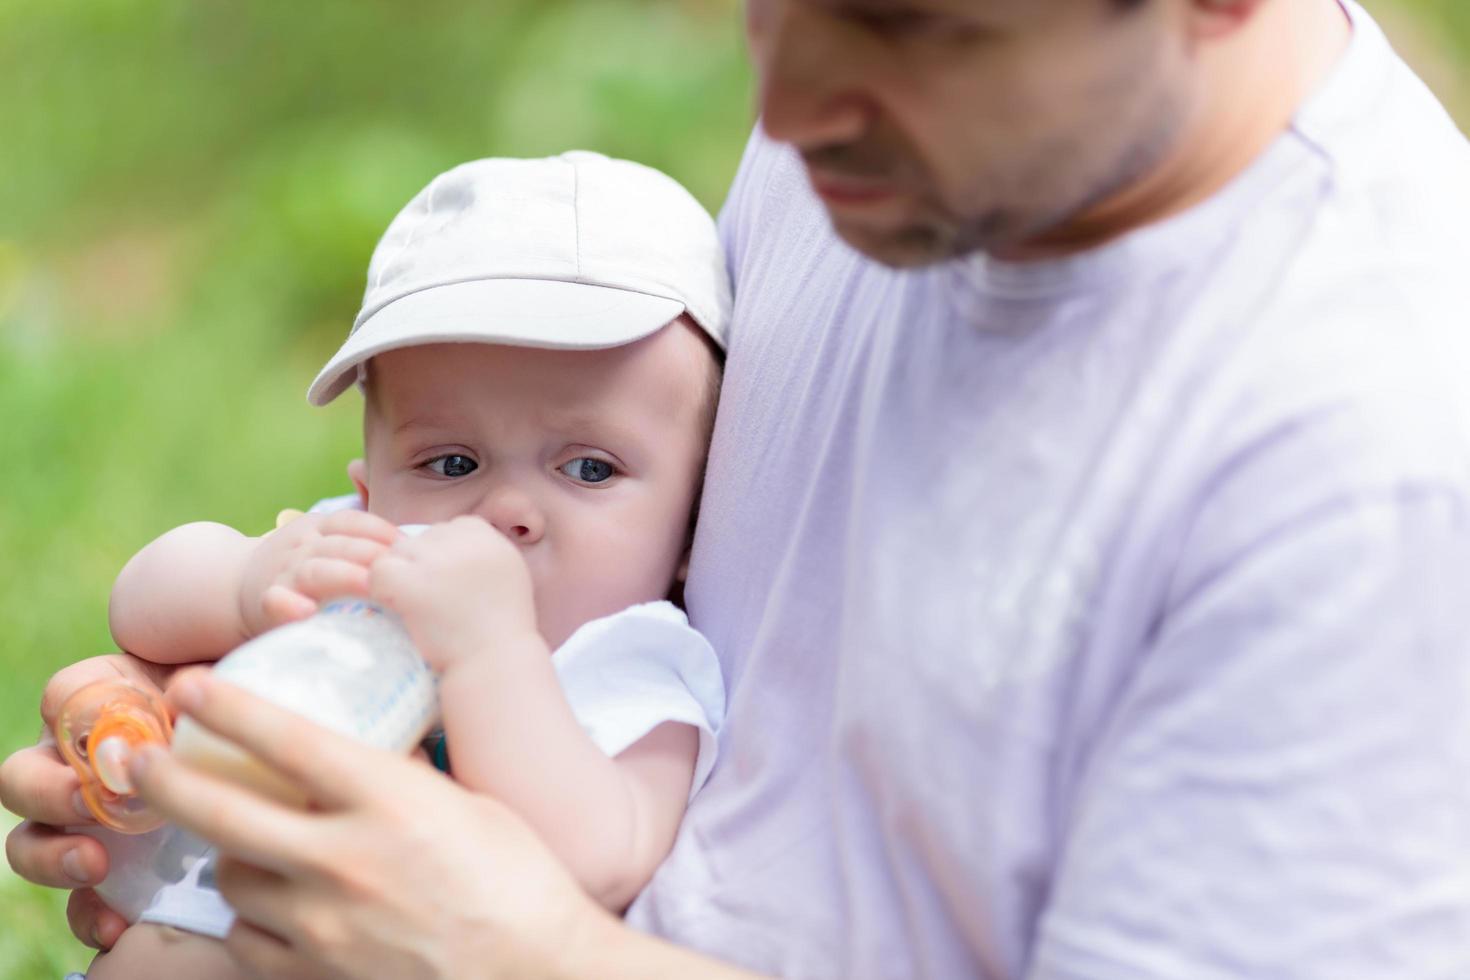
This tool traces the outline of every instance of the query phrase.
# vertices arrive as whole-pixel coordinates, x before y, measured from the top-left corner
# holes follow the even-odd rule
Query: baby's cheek
[[[683,539],[671,537],[661,522],[654,521],[654,514],[624,512],[614,521],[599,522],[599,528],[579,527],[576,534],[564,533],[542,543],[551,547],[534,547],[525,553],[532,580],[538,628],[553,649],[585,623],[616,613],[639,603],[666,599],[682,553]]]
[[[615,613],[641,600],[628,594],[625,584],[619,584],[617,574],[598,576],[562,576],[555,582],[535,582],[534,599],[538,629],[544,639],[554,649],[581,626],[590,621]]]

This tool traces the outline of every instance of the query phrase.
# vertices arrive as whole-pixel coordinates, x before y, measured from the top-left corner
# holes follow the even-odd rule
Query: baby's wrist
[[[263,608],[263,589],[258,581],[259,575],[254,566],[263,547],[264,538],[260,538],[249,550],[245,551],[238,563],[232,570],[235,598],[233,630],[238,634],[241,643],[247,641],[265,630]]]
[[[500,676],[515,672],[517,665],[531,658],[541,659],[549,657],[550,653],[544,640],[534,630],[503,632],[492,638],[469,644],[454,644],[455,649],[442,649],[426,652],[425,658],[440,675],[441,684],[457,683],[462,678],[472,678],[474,683],[484,683],[487,676]]]

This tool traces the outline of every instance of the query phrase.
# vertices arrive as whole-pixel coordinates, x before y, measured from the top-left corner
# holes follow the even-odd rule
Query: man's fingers
[[[78,940],[93,948],[108,949],[112,947],[127,927],[126,921],[117,913],[112,910],[90,889],[82,889],[72,892],[68,903],[67,916],[69,927]]]
[[[128,772],[141,797],[171,822],[205,839],[241,859],[288,875],[317,867],[320,849],[310,815],[193,768],[161,748],[148,747],[133,754]]]
[[[304,893],[300,885],[293,887],[289,880],[269,870],[222,856],[217,862],[215,885],[236,911],[238,917],[255,928],[289,940],[292,936],[292,924],[298,922],[300,901]]]
[[[151,664],[127,654],[112,654],[92,658],[70,665],[57,672],[46,685],[41,702],[41,715],[47,727],[51,727],[61,706],[69,696],[82,687],[95,681],[125,679],[141,686],[161,690],[173,668]]]
[[[309,976],[298,971],[302,968],[301,959],[293,954],[287,945],[277,937],[254,926],[241,918],[237,918],[224,943],[227,950],[234,959],[250,976],[265,980],[292,980]]]
[[[376,785],[379,772],[388,767],[409,765],[407,760],[396,754],[376,749],[322,727],[211,675],[208,671],[196,670],[180,675],[169,694],[178,708],[217,734],[253,754],[302,790],[316,803],[332,810],[367,797]]]
[[[20,749],[13,753],[0,764],[0,806],[24,818],[44,824],[63,825],[91,821],[91,817],[80,801],[78,778],[70,766],[63,761],[51,740],[44,743]]]
[[[48,887],[72,889],[96,884],[106,876],[108,865],[106,850],[97,840],[81,835],[68,834],[56,828],[25,820],[10,832],[5,841],[6,859],[17,875],[25,880]]]

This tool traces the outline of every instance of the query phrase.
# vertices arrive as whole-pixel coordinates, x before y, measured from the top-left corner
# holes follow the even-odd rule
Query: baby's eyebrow
[[[542,414],[538,421],[548,429],[577,442],[603,446],[610,451],[616,451],[616,447],[626,447],[638,445],[640,441],[638,430],[623,423],[610,420],[605,415],[578,410],[566,411],[553,411]]]
[[[551,410],[541,413],[539,421],[545,426],[561,431],[595,431],[607,427],[608,423],[604,417],[594,413],[579,410],[567,411]]]
[[[425,416],[414,416],[395,426],[392,431],[393,435],[399,435],[417,429],[441,429],[451,428],[463,421],[449,416],[427,415]]]

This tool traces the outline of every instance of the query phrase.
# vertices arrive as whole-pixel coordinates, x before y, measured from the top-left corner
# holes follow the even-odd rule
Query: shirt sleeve
[[[1398,466],[1406,454],[1387,441],[1343,439],[1350,426],[1328,422],[1241,457],[1199,510],[1166,605],[1089,754],[1069,802],[1063,849],[1026,975],[1033,980],[1115,980],[1259,978],[1306,980],[1463,978],[1470,975],[1470,525],[1463,479],[1436,477],[1437,462],[1421,452],[1418,465]],[[1423,427],[1396,429],[1398,443],[1414,443]],[[1339,479],[1346,468],[1364,479]]]
[[[725,700],[723,680],[715,653],[706,639],[689,625],[684,613],[667,601],[639,605],[580,627],[553,655],[553,664],[573,713],[595,744],[609,756],[616,756],[664,722],[688,723],[699,731],[699,747],[690,792],[691,798],[706,780],[717,756],[717,735],[723,719]]]

